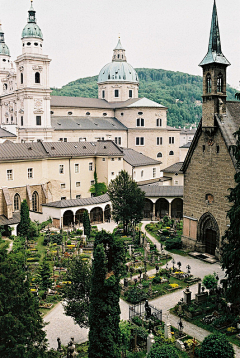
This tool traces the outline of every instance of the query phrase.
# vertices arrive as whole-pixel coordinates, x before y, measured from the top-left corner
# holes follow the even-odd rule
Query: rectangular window
[[[141,169],[141,177],[143,177],[144,173],[143,169],[142,171]]]
[[[23,126],[23,116],[21,116],[21,126]]]
[[[91,161],[89,164],[89,171],[92,171],[93,169],[93,163]]]
[[[91,186],[94,185],[95,181],[93,180],[91,180],[90,184],[91,182]]]
[[[80,199],[81,198],[81,194],[77,194],[79,195],[76,195],[76,199]]]
[[[162,145],[163,141],[161,140],[164,138],[160,137],[157,137],[157,145]]]
[[[174,137],[169,137],[169,144],[174,144]]]
[[[114,93],[115,93],[115,97],[119,97],[119,90],[115,90]]]
[[[59,165],[59,172],[60,174],[64,174],[64,165]]]
[[[63,141],[66,142],[67,142],[67,138],[64,138]]]
[[[129,98],[132,98],[133,96],[132,90],[129,90]]]
[[[105,158],[102,158],[102,161],[105,161]]]
[[[105,90],[103,90],[102,93],[102,97],[104,100],[105,96]]]
[[[119,156],[118,161],[121,161],[121,158]]]
[[[136,137],[136,145],[144,145],[144,137]]]
[[[66,197],[61,197],[61,200],[66,200]]]
[[[116,159],[112,158],[111,157],[111,161],[114,161]]]
[[[114,141],[115,143],[116,144],[121,145],[121,137],[115,137]]]
[[[11,123],[13,123],[13,117],[11,115]]]
[[[162,124],[162,119],[161,118],[157,118],[156,121],[156,126],[160,126],[161,128]]]
[[[11,169],[9,170],[7,170],[7,180],[13,180],[13,170]]]
[[[179,183],[179,181],[175,181],[177,180],[174,181],[175,185],[178,185]]]
[[[144,126],[144,118],[137,118],[137,126],[145,127]]]
[[[41,116],[36,116],[36,125],[41,125]]]
[[[79,164],[75,164],[75,173],[79,173]]]
[[[156,168],[153,168],[153,178],[157,177],[156,176]]]
[[[28,168],[28,179],[34,178],[33,177],[33,168]]]
[[[79,142],[86,142],[86,138],[82,137],[80,137],[79,140]]]
[[[62,189],[66,188],[66,184],[64,183],[61,184],[61,189]]]
[[[76,187],[80,187],[80,185],[81,185],[79,181],[77,182],[76,183]]]

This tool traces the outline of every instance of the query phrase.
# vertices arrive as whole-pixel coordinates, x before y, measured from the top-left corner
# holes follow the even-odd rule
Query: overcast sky
[[[52,61],[50,68],[50,85],[59,87],[81,77],[96,75],[105,64],[111,61],[112,50],[116,45],[120,32],[122,44],[126,50],[127,60],[135,68],[143,67],[179,71],[199,75],[203,74],[199,64],[207,52],[213,4],[213,0],[69,0],[34,0],[33,4],[36,11],[38,25],[42,30],[44,38],[43,54],[48,54]],[[232,65],[228,69],[228,83],[234,87],[238,86],[240,79],[240,28],[239,24],[240,8],[240,0],[216,0],[217,6],[222,47],[222,51]],[[10,49],[13,61],[21,52],[21,32],[27,21],[27,12],[30,6],[30,0],[0,0],[1,16],[6,42]]]

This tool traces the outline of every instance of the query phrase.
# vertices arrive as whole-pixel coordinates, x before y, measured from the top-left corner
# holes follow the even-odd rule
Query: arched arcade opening
[[[180,219],[182,219],[183,215],[183,200],[181,198],[177,198],[173,200],[171,204],[171,218]]]
[[[102,223],[103,221],[103,212],[102,208],[98,207],[96,207],[92,209],[90,213],[90,222],[93,223]]]
[[[68,210],[64,212],[63,217],[63,226],[68,226],[73,225],[74,221],[74,215],[72,211],[70,210]]]
[[[169,203],[165,198],[161,198],[157,200],[156,205],[156,216],[159,218],[163,218],[165,216],[169,216]]]
[[[151,218],[153,214],[153,204],[151,200],[146,198],[145,197],[144,213],[144,218],[146,218],[153,219]]]

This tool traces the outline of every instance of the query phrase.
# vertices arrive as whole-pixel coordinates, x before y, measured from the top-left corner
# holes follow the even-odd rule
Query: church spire
[[[207,55],[204,58],[200,64],[200,66],[207,65],[207,64],[216,63],[223,64],[229,67],[230,63],[223,54],[221,48],[221,44],[219,27],[218,22],[217,9],[215,0],[214,1],[213,10],[212,14],[212,18],[210,34],[209,40],[208,51]]]
[[[113,55],[112,60],[114,62],[125,62],[127,61],[125,53],[125,49],[123,47],[121,43],[120,36],[119,36],[117,45],[116,46],[113,51]]]
[[[30,9],[28,12],[29,16],[28,17],[28,23],[36,23],[36,12],[33,7],[33,0],[31,0],[31,4]]]

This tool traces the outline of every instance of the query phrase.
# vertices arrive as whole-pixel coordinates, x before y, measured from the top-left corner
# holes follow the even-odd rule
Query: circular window
[[[103,113],[103,116],[107,116],[107,113]]]
[[[50,112],[52,116],[54,113],[52,110],[51,112]]]
[[[138,115],[143,115],[143,112],[138,112]]]
[[[90,115],[90,112],[86,112],[86,115]]]
[[[68,112],[68,115],[72,115],[72,112]]]
[[[28,42],[27,45],[30,46],[31,44],[31,42]]]
[[[3,62],[6,62],[6,59],[3,59]]]
[[[121,115],[122,116],[125,114],[122,112]]]
[[[38,46],[38,42],[37,44],[35,41],[34,46]]]

